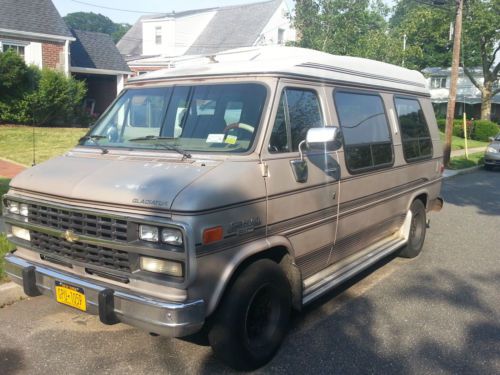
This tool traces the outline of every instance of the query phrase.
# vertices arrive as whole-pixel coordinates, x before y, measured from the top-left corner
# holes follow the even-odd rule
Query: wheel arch
[[[244,246],[237,251],[231,261],[224,269],[207,306],[207,316],[213,314],[229,287],[246,268],[251,264],[260,259],[269,259],[277,263],[282,269],[289,281],[292,294],[292,306],[296,309],[300,309],[302,302],[302,277],[299,268],[295,265],[293,248],[290,242],[285,238],[281,236],[273,236]]]

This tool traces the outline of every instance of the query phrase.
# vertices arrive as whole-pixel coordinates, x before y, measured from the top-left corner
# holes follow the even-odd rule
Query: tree
[[[474,85],[478,88],[481,93],[482,98],[481,105],[481,120],[491,120],[491,102],[493,97],[500,92],[500,87],[494,88],[494,83],[499,80],[500,66],[500,61],[497,57],[500,47],[500,0],[468,0],[466,3],[467,8],[465,13],[464,24],[464,35],[463,40],[464,48],[463,52],[465,64],[464,71]],[[479,65],[483,75],[483,82],[476,79],[468,67],[474,67]]]
[[[405,66],[412,69],[422,70],[427,67],[449,66],[451,61],[451,41],[449,40],[450,24],[453,18],[453,9],[447,6],[440,7],[427,5],[411,0],[401,0],[396,5],[394,9],[394,13],[390,20],[390,28],[393,36],[402,40],[403,36],[406,35],[407,41],[407,49],[405,52]]]
[[[393,53],[399,49],[386,47],[395,45],[396,41],[389,35],[385,18],[388,13],[388,9],[381,0],[297,0],[295,7],[295,13],[292,19],[294,25],[298,32],[299,38],[297,45],[340,55],[358,56],[387,61],[396,62],[399,58],[400,53]]]
[[[74,13],[70,13],[63,18],[69,27],[80,30],[105,33],[111,36],[115,43],[130,29],[131,25],[123,23],[121,24],[114,23],[111,19],[101,14],[97,14],[92,12],[76,12]]]

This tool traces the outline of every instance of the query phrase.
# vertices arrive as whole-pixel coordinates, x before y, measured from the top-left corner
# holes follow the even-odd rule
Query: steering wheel
[[[253,134],[255,128],[252,126],[244,123],[236,122],[226,126],[224,129],[224,133],[227,133],[229,130],[234,129],[241,129]]]

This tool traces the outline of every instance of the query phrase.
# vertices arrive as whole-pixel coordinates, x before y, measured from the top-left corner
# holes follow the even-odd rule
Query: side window
[[[310,90],[294,88],[287,88],[283,90],[271,136],[269,146],[269,151],[274,153],[285,152],[297,152],[299,143],[306,138],[307,131],[311,128],[324,126],[321,111],[319,100],[316,93]]]
[[[344,149],[347,166],[350,171],[364,171],[381,167],[391,165],[393,161],[393,155],[392,142],[384,106],[381,97],[377,95],[360,93],[346,92],[339,91],[334,94],[337,111],[344,140]]]
[[[415,99],[395,97],[395,102],[401,133],[403,150],[404,156],[407,161],[411,161],[431,157],[432,155],[432,142],[427,124],[419,102]]]

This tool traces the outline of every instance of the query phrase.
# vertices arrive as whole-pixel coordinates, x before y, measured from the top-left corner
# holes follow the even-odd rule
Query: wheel
[[[241,273],[227,291],[213,319],[210,331],[208,336],[210,344],[216,356],[230,366],[238,370],[253,370],[267,363],[272,358],[279,348],[288,328],[291,310],[291,289],[287,278],[279,266],[271,260],[263,259],[251,264]]]
[[[488,171],[494,170],[493,169],[493,165],[484,164],[484,169]]]
[[[424,205],[422,201],[417,199],[411,204],[410,209],[412,213],[412,218],[410,228],[410,232],[407,244],[402,249],[399,254],[399,256],[407,258],[413,258],[419,255],[422,249],[424,243],[426,232],[426,210]]]

